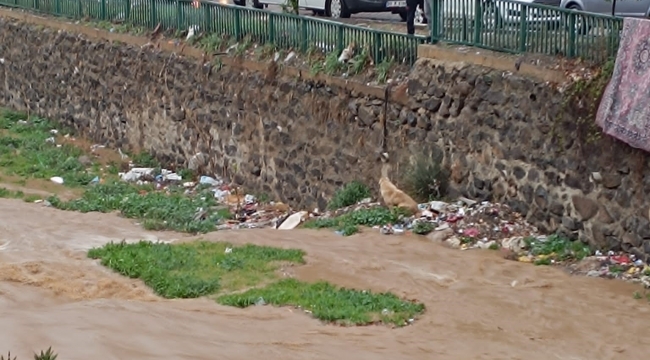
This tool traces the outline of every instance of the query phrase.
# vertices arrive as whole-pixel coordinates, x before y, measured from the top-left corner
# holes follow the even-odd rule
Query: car
[[[298,0],[299,8],[313,11],[315,15],[322,15],[330,17],[334,19],[343,18],[349,18],[352,14],[366,12],[389,12],[399,14],[404,20],[406,17],[406,0]],[[260,9],[266,6],[271,5],[281,6],[286,4],[286,0],[233,0],[236,5],[256,8]]]
[[[481,17],[483,21],[483,25],[486,30],[490,29],[515,26],[521,25],[521,16],[523,8],[526,4],[552,6],[556,7],[560,4],[560,0],[519,0],[505,1],[483,0],[481,8],[483,12]],[[466,19],[470,20],[475,18],[475,0],[457,0],[453,1],[444,2],[441,10],[443,17],[443,21],[455,19]],[[542,26],[553,27],[558,25],[561,19],[559,14],[555,14],[535,8],[531,8],[527,13],[526,22],[529,26]],[[444,26],[441,22],[440,27]]]
[[[616,16],[625,17],[631,17],[646,18],[650,17],[650,0],[620,0],[616,1],[616,6],[614,10],[613,7],[615,2],[611,0],[562,0],[559,7],[563,8],[593,13],[611,15],[613,10]]]

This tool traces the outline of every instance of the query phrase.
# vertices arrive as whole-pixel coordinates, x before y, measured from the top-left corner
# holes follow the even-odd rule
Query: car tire
[[[326,9],[325,11],[327,16],[334,19],[343,18],[350,18],[351,14],[344,0],[326,0]]]
[[[591,26],[585,23],[582,17],[578,17],[576,20],[576,32],[581,35],[585,35],[589,33],[591,29]],[[579,11],[583,11],[583,10],[579,5],[575,4],[572,3],[567,6],[567,9],[570,10]],[[568,28],[568,23],[567,25],[567,30]]]

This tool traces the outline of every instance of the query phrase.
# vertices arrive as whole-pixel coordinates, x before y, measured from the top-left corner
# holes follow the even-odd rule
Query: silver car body
[[[562,0],[560,4],[560,8],[570,9],[574,9],[587,12],[600,14],[611,15],[614,2],[613,0]],[[615,15],[623,17],[648,17],[650,14],[650,0],[616,0]]]

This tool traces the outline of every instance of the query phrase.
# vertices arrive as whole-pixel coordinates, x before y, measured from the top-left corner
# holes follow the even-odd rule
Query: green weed
[[[492,243],[488,248],[490,250],[499,250],[500,246],[499,244],[495,242],[496,243]]]
[[[48,179],[55,176],[61,176],[64,180],[64,186],[75,186],[86,185],[96,176],[93,167],[87,168],[77,159],[84,153],[81,149],[69,144],[56,144],[52,141],[55,135],[49,132],[56,127],[47,120],[36,118],[28,118],[24,114],[5,112],[0,115],[0,167],[4,173],[25,178]]]
[[[579,241],[572,241],[565,237],[558,235],[551,235],[544,241],[539,241],[533,238],[525,238],[526,246],[530,251],[532,255],[536,256],[545,255],[545,259],[540,259],[540,265],[546,265],[551,263],[551,260],[563,261],[570,260],[581,260],[591,254],[590,250],[588,246]]]
[[[299,307],[310,312],[312,316],[323,321],[347,325],[365,325],[378,323],[393,324],[397,326],[406,325],[418,315],[424,312],[425,305],[403,300],[390,293],[377,293],[335,287],[327,282],[307,283],[292,279],[284,279],[260,289],[252,289],[242,293],[224,295],[216,298],[220,304],[244,308],[256,304],[260,299],[269,304],[277,306],[290,306]]]
[[[419,235],[425,235],[429,233],[435,229],[435,225],[429,222],[423,221],[419,221],[414,224],[412,232]]]
[[[391,210],[381,207],[372,207],[374,208],[356,210],[334,218],[314,219],[306,222],[302,227],[315,229],[322,228],[334,228],[344,236],[348,236],[358,232],[358,226],[365,226],[369,227],[376,226],[381,226],[398,222],[405,214],[404,210],[397,208]]]
[[[143,152],[131,155],[131,159],[134,164],[140,167],[153,168],[161,168],[161,164],[150,154],[147,152]]]
[[[328,205],[328,209],[334,210],[353,205],[362,200],[366,198],[370,197],[370,190],[367,186],[362,183],[358,181],[352,181],[336,192],[330,201]]]
[[[424,202],[442,198],[446,195],[449,178],[449,172],[442,164],[442,154],[436,154],[438,155],[428,156],[421,155],[415,158],[414,162],[409,165],[402,180],[407,193],[413,195],[415,199]]]
[[[58,356],[58,355],[54,353],[50,346],[45,352],[41,350],[40,354],[35,353],[34,356],[34,360],[56,360]],[[6,360],[16,360],[17,358],[15,355],[12,359],[10,351],[7,356]],[[0,355],[0,360],[5,360],[5,357]]]
[[[250,245],[235,247],[227,243],[221,243],[200,241],[177,244],[169,244],[141,241],[133,244],[119,243],[109,243],[100,248],[91,249],[88,253],[89,258],[101,259],[101,264],[127,277],[141,279],[159,295],[166,298],[194,298],[224,291],[235,291],[254,286],[275,278],[274,272],[278,267],[278,262],[304,263],[304,251],[294,249],[282,249],[264,246]]]
[[[104,184],[99,184],[89,187],[80,198],[65,202],[54,196],[47,198],[53,207],[64,210],[87,212],[97,211],[105,213],[118,210],[124,217],[141,220],[145,228],[151,230],[173,230],[191,233],[205,233],[215,229],[215,224],[220,220],[230,217],[226,209],[217,207],[217,203],[212,193],[205,191],[191,195],[185,195],[182,188],[169,187],[168,192],[151,191],[151,186],[137,186],[119,181],[115,181]]]
[[[1,187],[0,190],[0,198],[6,198],[21,199],[26,195],[21,191],[16,191]]]
[[[40,354],[34,354],[34,360],[56,360],[58,356],[58,355],[54,353],[50,347],[44,352],[41,350]]]

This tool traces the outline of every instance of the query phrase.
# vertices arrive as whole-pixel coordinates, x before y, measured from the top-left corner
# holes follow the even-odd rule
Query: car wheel
[[[351,14],[345,3],[345,0],[327,0],[326,5],[326,15],[334,19],[343,18],[349,18]]]
[[[575,29],[578,34],[584,35],[590,32],[591,28],[590,25],[586,24],[583,16],[577,16],[576,18]],[[567,9],[577,11],[583,11],[583,10],[579,5],[575,4],[570,4],[567,8]]]

